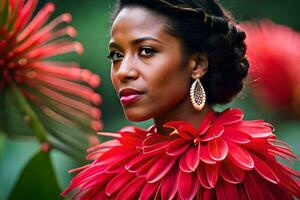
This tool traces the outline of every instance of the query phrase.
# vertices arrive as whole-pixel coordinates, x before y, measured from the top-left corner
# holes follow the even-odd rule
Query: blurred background
[[[79,62],[82,67],[87,68],[101,76],[101,85],[97,91],[101,94],[103,101],[101,107],[104,126],[104,131],[115,132],[125,125],[131,124],[124,117],[122,110],[110,81],[110,62],[106,57],[108,53],[107,46],[109,39],[109,15],[113,8],[114,1],[110,0],[63,0],[51,0],[53,1],[40,0],[39,5],[40,9],[47,2],[54,2],[56,7],[55,13],[52,18],[66,12],[71,13],[73,17],[72,25],[77,29],[78,33],[76,39],[83,44],[85,50],[82,55],[71,54],[58,58],[61,60],[73,60]],[[221,2],[225,7],[231,11],[238,21],[256,20],[263,19],[270,19],[274,22],[292,27],[295,31],[300,31],[300,1],[298,0],[250,0],[222,0]],[[279,138],[289,143],[296,154],[300,157],[300,119],[289,117],[289,113],[279,113],[270,108],[266,108],[254,98],[249,90],[251,82],[249,82],[241,94],[231,103],[227,105],[217,106],[216,109],[221,110],[227,107],[241,107],[245,112],[245,119],[255,119],[262,118],[274,125]],[[15,140],[9,139],[0,134],[0,199],[6,199],[25,164],[39,147],[37,141],[29,140]],[[79,166],[80,165],[61,153],[54,151],[51,155],[59,183],[62,188],[66,187],[71,177],[68,173],[68,170]],[[150,121],[133,124],[146,127],[153,123]],[[299,162],[294,165],[299,172],[300,165]]]

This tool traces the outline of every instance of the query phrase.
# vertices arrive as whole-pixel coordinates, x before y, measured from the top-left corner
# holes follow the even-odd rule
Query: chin
[[[137,122],[145,121],[153,117],[150,115],[144,114],[144,112],[140,111],[141,112],[136,111],[132,111],[131,109],[131,111],[127,110],[124,109],[124,113],[126,118],[130,121]]]
[[[125,114],[125,118],[126,116],[127,120],[131,121],[136,122],[146,121],[146,120],[150,119],[150,117],[146,117],[138,115],[129,115]]]

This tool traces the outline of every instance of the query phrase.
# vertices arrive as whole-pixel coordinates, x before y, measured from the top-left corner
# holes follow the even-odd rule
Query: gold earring
[[[201,111],[203,108],[205,104],[206,100],[206,94],[204,89],[201,83],[199,78],[195,80],[191,87],[190,91],[190,95],[191,101],[194,107],[197,111]]]

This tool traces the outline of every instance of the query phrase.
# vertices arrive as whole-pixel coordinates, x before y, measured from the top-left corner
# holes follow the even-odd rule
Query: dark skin
[[[211,108],[207,104],[200,112],[195,110],[191,103],[189,93],[191,82],[194,79],[201,78],[207,70],[208,62],[206,54],[199,52],[188,56],[184,56],[182,45],[178,39],[168,33],[165,28],[168,19],[142,7],[125,7],[117,16],[112,26],[111,33],[111,40],[109,46],[110,57],[112,58],[111,73],[112,82],[117,93],[124,88],[128,88],[136,90],[142,93],[139,100],[129,105],[123,105],[124,112],[128,120],[135,121],[143,121],[153,118],[157,129],[159,133],[164,134],[170,133],[169,129],[162,127],[166,122],[175,120],[191,122],[197,128],[202,120]]]

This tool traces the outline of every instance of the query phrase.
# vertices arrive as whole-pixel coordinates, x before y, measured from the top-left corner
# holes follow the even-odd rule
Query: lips
[[[128,105],[132,104],[136,102],[141,98],[144,93],[142,91],[131,88],[124,88],[119,90],[119,96],[120,100],[123,105]]]

